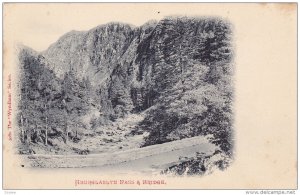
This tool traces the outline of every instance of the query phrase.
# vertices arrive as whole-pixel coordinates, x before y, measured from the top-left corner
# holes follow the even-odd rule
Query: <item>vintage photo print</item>
[[[4,189],[248,189],[268,188],[285,189],[296,188],[297,168],[296,146],[297,142],[296,114],[297,42],[297,4],[292,3],[97,3],[5,3],[3,11],[3,90],[4,109],[3,146]]]

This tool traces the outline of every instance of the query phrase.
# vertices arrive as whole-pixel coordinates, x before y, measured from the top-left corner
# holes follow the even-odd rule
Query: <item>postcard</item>
[[[3,16],[3,189],[297,189],[297,3],[4,3]]]

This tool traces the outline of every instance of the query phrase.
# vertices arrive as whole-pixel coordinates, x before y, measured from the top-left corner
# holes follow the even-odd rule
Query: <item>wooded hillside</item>
[[[233,81],[233,70],[232,27],[228,22],[218,18],[203,18],[169,17],[158,22],[152,21],[138,27],[117,23],[111,23],[99,26],[86,32],[73,31],[63,36],[44,52],[38,53],[26,47],[20,48],[19,57],[21,74],[19,87],[20,91],[20,96],[18,122],[20,129],[20,146],[25,153],[39,146],[39,151],[32,152],[50,151],[60,153],[61,149],[79,151],[75,148],[88,136],[98,136],[101,128],[106,128],[117,120],[132,114],[142,114],[146,117],[132,130],[134,135],[149,132],[141,147],[202,135],[212,135],[211,141],[222,149],[227,155],[232,155],[233,141],[233,100],[234,96]]]

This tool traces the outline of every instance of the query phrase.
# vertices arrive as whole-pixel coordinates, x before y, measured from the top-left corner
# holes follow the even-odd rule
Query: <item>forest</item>
[[[19,128],[18,139],[18,153],[23,154],[87,154],[93,152],[90,147],[83,146],[87,139],[100,140],[104,134],[119,134],[125,129],[124,124],[132,122],[134,116],[141,117],[131,126],[126,125],[127,137],[142,136],[141,142],[133,147],[144,147],[197,136],[210,136],[210,142],[219,147],[222,152],[231,158],[234,152],[233,119],[234,88],[233,81],[234,70],[232,36],[232,27],[230,23],[220,18],[205,18],[167,17],[159,21],[150,21],[139,27],[120,23],[110,23],[98,26],[88,31],[72,31],[64,35],[43,52],[37,52],[25,46],[19,47],[19,110],[17,119]],[[110,140],[106,137],[102,144],[118,142],[113,135]],[[120,149],[127,149],[123,144]],[[113,129],[109,133],[106,129]]]

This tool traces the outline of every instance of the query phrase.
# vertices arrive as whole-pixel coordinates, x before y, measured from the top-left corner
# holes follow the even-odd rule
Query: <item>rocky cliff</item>
[[[194,136],[212,134],[214,143],[221,146],[223,150],[230,153],[232,148],[232,110],[233,94],[232,77],[233,73],[232,60],[232,26],[227,22],[218,18],[203,18],[169,17],[157,22],[151,21],[139,27],[118,23],[105,24],[85,32],[72,31],[64,35],[44,52],[40,53],[27,52],[27,48],[22,48],[19,56],[21,69],[23,73],[20,88],[22,92],[20,107],[20,126],[26,127],[27,137],[23,136],[22,140],[28,139],[48,143],[52,139],[62,137],[65,143],[70,139],[79,141],[79,133],[84,136],[84,132],[99,128],[105,124],[133,113],[144,113],[146,117],[139,125],[138,131],[145,131],[149,132],[144,145],[151,145]],[[35,133],[38,126],[47,127],[49,136],[46,141],[46,131]],[[35,97],[30,99],[28,90],[34,91]],[[30,118],[31,114],[37,117],[35,121]],[[54,124],[48,125],[50,118]]]

